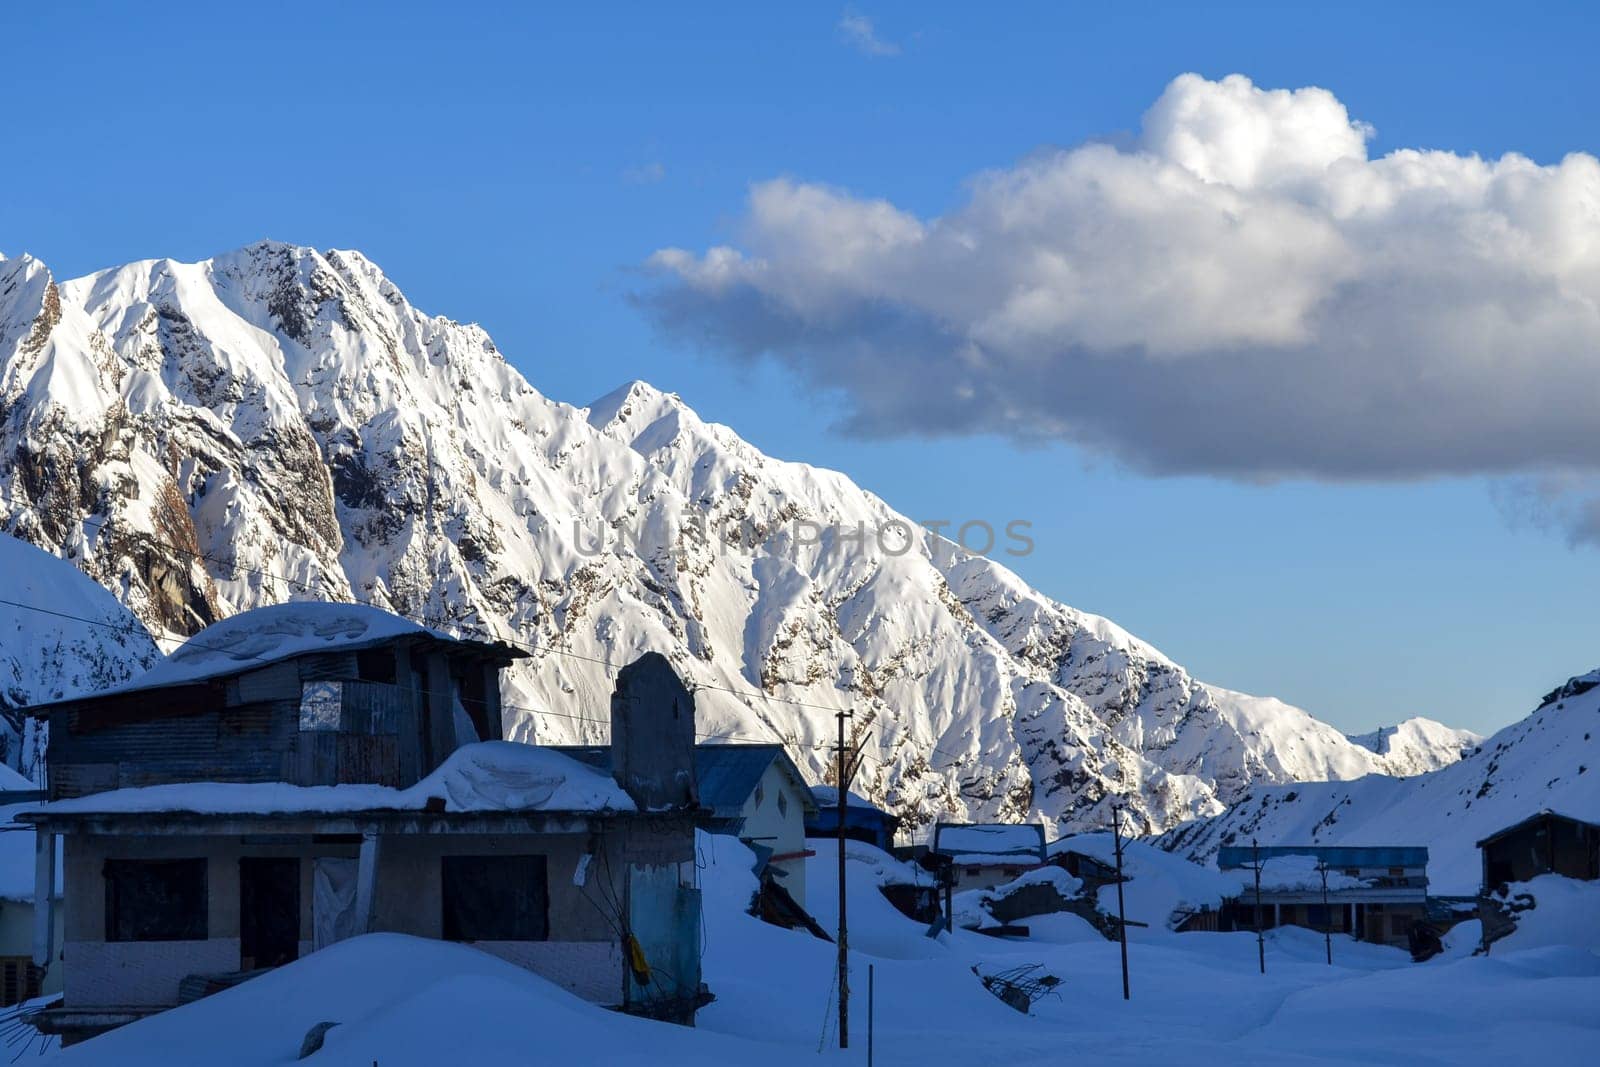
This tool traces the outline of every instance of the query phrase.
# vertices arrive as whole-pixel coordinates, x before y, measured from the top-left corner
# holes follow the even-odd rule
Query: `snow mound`
[[[1600,954],[1600,882],[1575,880],[1555,875],[1544,875],[1523,883],[1513,883],[1508,888],[1508,897],[1512,899],[1525,893],[1533,898],[1534,907],[1516,914],[1516,930],[1493,944],[1490,954],[1498,956],[1509,950],[1537,949],[1553,946],[1571,946]]]
[[[1124,896],[1128,920],[1149,923],[1149,929],[1131,928],[1129,939],[1141,939],[1168,934],[1170,922],[1176,917],[1203,907],[1217,908],[1222,900],[1237,895],[1241,884],[1235,873],[1225,874],[1197,864],[1145,842],[1123,840]],[[1060,839],[1049,847],[1052,855],[1071,850],[1090,857],[1110,867],[1115,867],[1114,839],[1110,833],[1094,833]],[[1098,910],[1115,916],[1117,908],[1115,884],[1100,888]]]
[[[343,813],[365,811],[418,811],[441,799],[449,812],[528,811],[633,811],[637,807],[613,778],[557,751],[516,742],[490,741],[461,746],[434,771],[406,790],[374,785],[297,786],[285,783],[185,783],[121,789],[34,806],[53,813],[149,813],[182,811],[209,814]]]
[[[125,1067],[166,1067],[173,1064],[226,1064],[237,1067],[295,1064],[304,1035],[320,1021],[339,1023],[326,1033],[324,1047],[306,1061],[310,1064],[399,1067],[469,1062],[476,1067],[546,1063],[669,1064],[814,1062],[814,1055],[746,1042],[713,1033],[632,1018],[588,1004],[542,978],[472,947],[390,934],[371,934],[344,941],[238,986],[119,1029],[63,1052],[56,1063]]]

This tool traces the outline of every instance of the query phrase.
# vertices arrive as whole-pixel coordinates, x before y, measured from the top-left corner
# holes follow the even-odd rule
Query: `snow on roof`
[[[1042,825],[1034,824],[941,824],[936,825],[933,852],[952,857],[957,864],[982,865],[1044,862],[1045,844]]]
[[[817,785],[810,788],[819,808],[836,809],[838,802],[838,791],[835,786]],[[847,791],[846,807],[850,810],[860,810],[886,814],[879,806],[852,791]]]
[[[145,813],[252,814],[316,814],[423,810],[431,798],[442,798],[446,812],[596,812],[637,810],[633,802],[610,776],[549,748],[505,741],[487,741],[461,746],[435,771],[405,790],[365,784],[298,786],[286,783],[236,783],[198,782],[118,789],[31,807],[47,815]]]
[[[1320,890],[1323,885],[1317,856],[1298,854],[1275,856],[1265,859],[1261,865],[1261,889],[1279,892]],[[1331,891],[1368,888],[1373,880],[1349,875],[1340,870],[1327,868],[1327,888]],[[1241,887],[1254,888],[1254,871],[1241,879]]]
[[[1240,868],[1254,863],[1257,855],[1264,861],[1275,857],[1308,856],[1334,867],[1374,868],[1427,866],[1429,857],[1427,848],[1422,846],[1364,846],[1298,845],[1246,846],[1224,846],[1218,850],[1217,863],[1219,868],[1225,870]]]
[[[104,691],[101,695],[192,683],[253,669],[294,656],[338,650],[352,651],[374,646],[402,636],[421,635],[443,640],[458,639],[370,605],[322,602],[293,602],[254,609],[224,619],[201,630],[150,670],[125,685]]]

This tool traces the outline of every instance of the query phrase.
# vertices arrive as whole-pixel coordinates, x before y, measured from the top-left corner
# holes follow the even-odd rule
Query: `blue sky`
[[[140,257],[202,258],[262,237],[365,251],[425,310],[482,323],[540,391],[580,405],[637,376],[672,391],[774,455],[839,468],[913,517],[1032,521],[1037,551],[1011,563],[1033,584],[1070,604],[1111,617],[1211,682],[1290,700],[1353,732],[1417,713],[1485,731],[1526,713],[1544,689],[1600,663],[1600,621],[1586,600],[1600,576],[1600,552],[1535,524],[1509,522],[1480,473],[1371,482],[1292,479],[1260,484],[1195,473],[1161,476],[1064,442],[1025,447],[1001,436],[864,438],[839,431],[848,403],[775,361],[733,361],[658,327],[626,298],[648,281],[640,267],[656,249],[738,243],[751,184],[784,177],[887,201],[924,219],[952,212],[968,198],[975,175],[1092,138],[1126,139],[1176,74],[1246,75],[1262,88],[1325,87],[1373,129],[1371,157],[1410,145],[1553,164],[1572,151],[1596,153],[1596,18],[1581,6],[1413,5],[1014,5],[1001,10],[919,4],[819,5],[578,5],[531,11],[459,5],[106,6],[68,3],[0,9],[0,47],[11,114],[0,173],[0,252],[36,254],[64,278]],[[839,25],[849,12],[868,18],[888,54],[868,55]]]

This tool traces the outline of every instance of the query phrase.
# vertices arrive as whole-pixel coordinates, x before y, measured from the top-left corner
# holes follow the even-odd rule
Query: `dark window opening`
[[[549,939],[546,857],[539,855],[514,855],[510,856],[446,856],[441,859],[443,938],[452,941],[540,941]]]
[[[396,656],[391,648],[378,648],[358,651],[356,655],[359,680],[387,684],[396,684]]]
[[[246,857],[239,860],[241,969],[245,971],[282,965],[298,959],[300,924],[300,862],[297,858],[263,857]]]
[[[106,914],[106,940],[110,942],[198,940],[207,939],[207,875],[205,858],[170,860],[107,860],[104,867]]]
[[[32,962],[31,958],[22,956],[0,957],[0,1006],[9,1007],[39,996],[44,972]]]

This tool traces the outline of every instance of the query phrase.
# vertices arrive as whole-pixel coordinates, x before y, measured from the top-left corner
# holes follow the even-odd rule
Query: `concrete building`
[[[807,820],[816,815],[817,807],[811,790],[781,744],[712,743],[697,744],[693,760],[703,814],[702,825],[710,831],[734,835],[752,847],[781,886],[803,909],[806,899]],[[555,749],[607,772],[612,766],[612,749],[593,746],[559,746]]]
[[[699,909],[693,833],[700,812],[693,770],[693,701],[664,658],[651,654],[620,672],[611,708],[614,774],[607,775],[559,753],[500,740],[498,671],[520,653],[505,645],[457,640],[368,607],[295,603],[244,613],[202,631],[140,680],[117,690],[32,710],[50,721],[50,802],[17,816],[38,831],[37,900],[53,895],[55,871],[43,858],[59,838],[64,858],[60,965],[65,999],[40,1017],[41,1028],[77,1040],[221,988],[355,934],[380,931],[466,942],[539,973],[592,1002],[665,1018],[689,1020],[701,999]],[[47,967],[55,960],[54,935],[35,911],[34,962]]]
[[[958,824],[941,822],[936,824],[929,853],[950,867],[955,892],[978,888],[994,888],[1046,863],[1046,846],[1043,826],[1038,824]]]
[[[1234,926],[1251,929],[1291,925],[1348,934],[1364,941],[1409,947],[1412,924],[1427,921],[1427,848],[1403,846],[1356,847],[1307,845],[1303,846],[1225,846],[1218,851],[1218,869],[1241,874],[1241,894],[1230,903],[1228,917]],[[1252,867],[1259,861],[1262,869],[1259,901],[1254,889]],[[1328,877],[1324,904],[1323,871]]]

